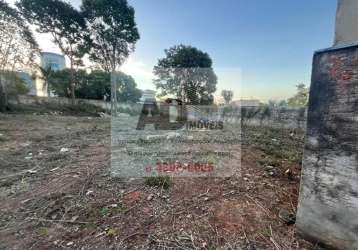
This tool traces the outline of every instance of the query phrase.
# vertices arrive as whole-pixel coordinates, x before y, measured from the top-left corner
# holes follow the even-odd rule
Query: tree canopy
[[[20,0],[16,5],[28,22],[36,26],[38,32],[51,34],[53,39],[54,43],[58,45],[61,51],[69,58],[71,66],[70,67],[72,74],[69,80],[71,84],[71,95],[73,99],[75,98],[73,72],[75,65],[82,65],[82,58],[86,51],[85,42],[88,38],[88,33],[86,30],[86,23],[82,14],[71,5],[69,3],[59,0]]]
[[[99,70],[95,70],[87,74],[85,70],[77,70],[74,77],[76,84],[75,93],[78,98],[87,99],[108,100],[111,95],[111,74],[107,72]],[[117,94],[118,102],[138,102],[141,96],[141,91],[137,87],[135,80],[132,77],[121,72],[115,73],[115,79],[113,79],[116,83],[118,87],[117,90]],[[71,72],[67,69],[66,69],[61,71],[53,72],[49,80],[49,85],[55,94],[61,97],[70,97],[70,91],[69,80]]]
[[[11,7],[4,1],[0,0],[0,71],[7,70],[33,69],[35,65],[35,58],[39,51],[38,49],[38,45],[30,29],[17,10]]]
[[[308,103],[309,93],[309,88],[305,86],[305,85],[301,83],[296,86],[297,90],[297,93],[292,97],[288,99],[288,105],[292,107],[306,107]]]
[[[4,1],[0,0],[0,111],[4,111],[8,106],[8,97],[20,93],[24,93],[25,87],[20,78],[16,76],[14,71],[23,70],[32,71],[36,67],[35,58],[39,51],[38,46],[31,31],[17,10],[11,7]]]
[[[202,105],[212,104],[214,99],[212,94],[216,91],[217,78],[212,67],[212,60],[208,54],[192,46],[178,45],[165,50],[165,57],[159,60],[157,64],[154,68],[154,74],[156,78],[154,81],[157,89],[161,91],[160,96],[173,95],[186,103],[193,104],[204,104]]]
[[[116,74],[112,74],[112,81],[113,81],[118,84],[117,85],[118,92],[117,93],[117,101],[121,103],[128,102],[137,102],[141,98],[142,94],[141,90],[138,89],[135,80],[129,75],[127,75],[121,72],[117,72]]]
[[[115,72],[123,63],[135,47],[135,43],[139,40],[140,36],[136,24],[134,16],[135,14],[134,8],[130,6],[126,0],[83,0],[81,8],[83,14],[87,21],[87,25],[89,30],[90,38],[88,45],[90,59],[99,65],[104,70],[108,72]]]

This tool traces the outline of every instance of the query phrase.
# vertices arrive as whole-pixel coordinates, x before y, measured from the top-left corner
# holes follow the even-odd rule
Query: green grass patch
[[[145,184],[148,186],[155,187],[159,187],[165,189],[169,189],[169,188],[171,185],[171,180],[169,176],[157,176],[155,177],[146,177],[145,180]]]

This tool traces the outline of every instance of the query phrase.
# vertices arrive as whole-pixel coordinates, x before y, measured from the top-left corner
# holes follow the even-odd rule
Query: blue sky
[[[284,99],[293,95],[295,91],[295,85],[301,82],[310,84],[311,67],[313,51],[333,46],[335,17],[337,0],[224,0],[220,1],[208,0],[129,0],[130,4],[135,8],[137,25],[141,34],[141,40],[137,43],[136,50],[122,67],[123,71],[133,75],[141,89],[154,89],[151,72],[158,59],[164,56],[164,49],[177,44],[192,45],[208,53],[213,58],[214,68],[219,78],[217,95],[224,89],[234,89],[236,99],[243,98],[256,98],[266,101],[270,99]],[[56,46],[51,44],[48,36],[38,36],[43,50],[58,52]],[[80,0],[72,0],[75,6],[79,6]]]
[[[334,35],[336,0],[277,0],[273,1],[263,0],[225,0],[221,1],[205,0],[158,0],[154,1],[136,0],[130,0],[131,4],[135,7],[136,11],[137,22],[141,33],[141,39],[137,45],[137,49],[133,57],[135,61],[141,61],[147,65],[154,65],[159,57],[164,56],[163,49],[179,43],[193,45],[209,53],[212,58],[219,77],[218,89],[229,88],[241,93],[244,98],[258,98],[263,100],[287,98],[295,92],[295,86],[299,81],[309,85],[313,52],[316,50],[332,46]],[[231,72],[228,78],[222,71]],[[233,78],[236,71],[237,83]],[[238,92],[235,97],[239,98]]]

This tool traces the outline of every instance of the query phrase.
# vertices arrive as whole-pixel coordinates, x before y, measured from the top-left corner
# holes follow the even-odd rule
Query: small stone
[[[31,174],[34,174],[38,172],[35,170],[28,170],[27,172]]]
[[[67,148],[61,148],[60,152],[63,153],[69,152],[69,149]]]
[[[89,189],[86,193],[87,196],[91,195],[94,191],[90,190]]]
[[[71,246],[75,243],[71,241],[72,242],[69,242],[65,245],[70,246]]]
[[[151,193],[147,198],[148,201],[151,201],[154,197],[153,193],[152,195]]]
[[[118,204],[111,204],[110,207],[115,208],[119,207],[118,206]]]
[[[244,178],[243,177],[244,181],[249,181],[249,179],[245,177]]]
[[[32,199],[26,199],[22,201],[21,204],[24,204],[31,200]]]
[[[30,142],[26,142],[24,143],[20,143],[20,146],[24,147],[28,147],[31,143]]]
[[[266,169],[267,171],[272,170],[276,167],[270,165],[265,167],[267,168]]]
[[[279,218],[284,221],[287,225],[290,225],[295,224],[296,220],[296,216],[293,214],[284,209],[280,210],[279,214]]]
[[[71,218],[71,222],[75,222],[79,217],[80,216],[74,216]]]

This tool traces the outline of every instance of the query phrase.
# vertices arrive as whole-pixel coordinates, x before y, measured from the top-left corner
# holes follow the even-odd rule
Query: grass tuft
[[[148,186],[155,187],[159,187],[165,189],[169,189],[169,188],[171,185],[171,180],[169,176],[157,176],[155,177],[146,177],[145,180],[145,184]]]

